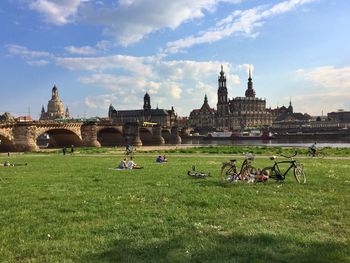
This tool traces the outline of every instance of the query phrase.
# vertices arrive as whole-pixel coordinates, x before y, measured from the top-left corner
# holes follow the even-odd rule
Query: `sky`
[[[169,109],[173,106],[178,116],[188,116],[191,110],[200,108],[207,93],[210,107],[216,107],[217,100],[218,76],[222,64],[227,78],[228,98],[243,97],[247,84],[248,65],[251,65],[254,87],[257,97],[266,99],[267,108],[288,105],[291,99],[294,111],[319,115],[340,109],[350,110],[350,1],[345,0],[142,0],[0,0],[0,114],[6,111],[16,116],[31,114],[34,119],[38,119],[43,104],[46,110],[52,87],[56,84],[61,99],[73,117],[107,116],[110,103],[118,110],[142,108],[145,91],[150,94],[152,107]]]

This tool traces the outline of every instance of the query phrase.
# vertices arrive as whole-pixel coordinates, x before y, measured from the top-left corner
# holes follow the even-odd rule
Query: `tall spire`
[[[247,97],[251,97],[254,98],[256,94],[253,88],[253,84],[251,74],[251,67],[249,63],[249,73],[248,78],[247,89],[245,93],[246,98]]]
[[[249,75],[248,80],[252,80],[251,73],[251,66],[249,63]]]
[[[208,99],[206,94],[205,93],[204,102],[204,103],[208,103]]]
[[[289,113],[293,113],[293,108],[291,100],[291,96],[290,99],[290,103],[289,104],[288,111]]]

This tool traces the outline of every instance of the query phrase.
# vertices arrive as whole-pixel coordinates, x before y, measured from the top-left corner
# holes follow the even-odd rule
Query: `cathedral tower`
[[[224,129],[228,127],[228,120],[227,116],[229,115],[229,105],[228,94],[226,84],[226,79],[225,74],[223,70],[223,66],[221,64],[221,68],[220,75],[218,78],[218,90],[217,115],[218,116],[217,121],[217,126],[222,129]]]
[[[249,74],[247,86],[247,91],[246,89],[245,95],[246,97],[250,97],[255,98],[255,94],[256,95],[254,88],[253,90],[253,84],[251,74],[251,68],[249,64]]]
[[[151,109],[150,96],[147,91],[146,94],[144,96],[144,102],[143,109],[146,111],[152,110]]]

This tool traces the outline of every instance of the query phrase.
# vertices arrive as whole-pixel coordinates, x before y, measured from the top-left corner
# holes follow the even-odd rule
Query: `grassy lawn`
[[[222,162],[230,159],[215,154],[196,156],[195,152],[173,156],[168,152],[169,164],[158,164],[154,162],[156,155],[136,155],[136,162],[144,166],[141,170],[116,171],[107,169],[117,165],[122,156],[102,155],[91,156],[82,154],[63,156],[56,154],[11,156],[9,161],[19,163],[28,163],[28,166],[0,167],[0,262],[350,262],[350,210],[349,206],[350,172],[350,160],[302,159],[308,182],[304,185],[298,184],[290,173],[283,185],[270,181],[265,184],[225,184],[219,181],[219,171]],[[206,179],[193,179],[186,175],[193,163],[198,170],[209,171],[214,175]],[[254,165],[261,168],[272,163],[267,158],[259,158],[254,161]],[[0,156],[1,163],[8,157]]]

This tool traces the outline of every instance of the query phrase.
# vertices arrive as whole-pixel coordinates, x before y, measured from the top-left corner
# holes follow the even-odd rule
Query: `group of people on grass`
[[[124,170],[125,169],[139,169],[144,168],[140,166],[135,163],[133,158],[132,156],[131,156],[128,161],[127,158],[124,158],[120,163],[118,167],[118,169]]]

